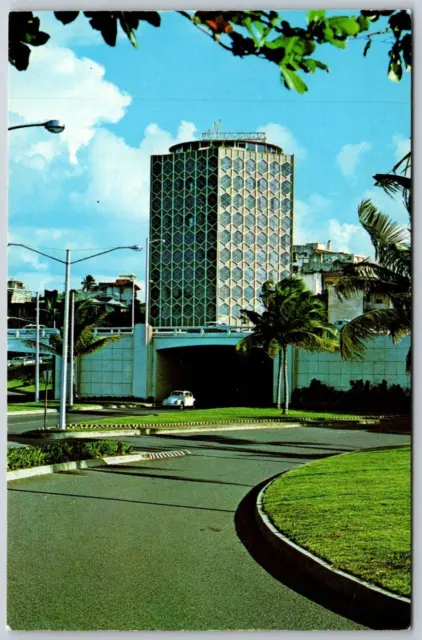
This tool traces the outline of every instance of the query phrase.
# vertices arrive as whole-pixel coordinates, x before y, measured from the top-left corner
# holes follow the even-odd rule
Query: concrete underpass
[[[228,406],[272,406],[273,362],[258,349],[246,355],[239,354],[234,346],[191,346],[161,349],[156,351],[157,364],[156,375],[156,398],[162,400],[174,389],[183,389],[190,390],[197,400],[197,407]]]

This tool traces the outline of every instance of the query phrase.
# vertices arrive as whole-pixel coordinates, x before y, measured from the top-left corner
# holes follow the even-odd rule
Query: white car
[[[163,401],[163,407],[173,407],[182,410],[186,407],[194,408],[195,403],[195,399],[190,391],[184,390],[176,390],[171,392],[170,396]]]
[[[37,330],[37,325],[35,324],[28,324],[23,327],[24,330],[31,331],[35,331]],[[39,330],[41,331],[47,328],[46,325],[39,324]]]

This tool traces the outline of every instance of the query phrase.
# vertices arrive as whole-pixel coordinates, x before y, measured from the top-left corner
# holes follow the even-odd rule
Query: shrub
[[[295,389],[292,394],[292,408],[313,410],[362,411],[384,413],[409,413],[411,406],[411,393],[409,389],[404,389],[399,385],[389,385],[385,379],[380,384],[372,384],[368,381],[360,380],[350,380],[350,387],[347,391],[343,390],[337,390],[333,387],[327,385],[318,380],[313,379],[308,387]]]
[[[27,468],[78,460],[99,458],[116,455],[124,455],[130,453],[132,449],[132,445],[126,442],[111,440],[88,441],[76,440],[72,442],[64,442],[46,445],[28,446],[16,448],[9,448],[7,455],[7,466],[8,470]]]

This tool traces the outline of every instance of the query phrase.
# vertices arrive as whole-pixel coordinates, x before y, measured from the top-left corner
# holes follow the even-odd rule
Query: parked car
[[[37,325],[35,324],[28,324],[23,327],[24,330],[35,331],[37,330]],[[46,325],[39,324],[39,330],[42,331],[43,329],[47,329]]]
[[[171,407],[178,408],[182,410],[186,407],[194,408],[195,403],[195,399],[193,395],[190,391],[184,390],[176,390],[171,392],[170,396],[163,401],[163,407]]]
[[[24,365],[35,364],[35,360],[33,357],[29,356],[16,356],[10,360],[10,366],[20,366]]]
[[[206,329],[209,329],[218,332],[218,331],[225,332],[229,331],[230,330],[236,332],[240,332],[240,328],[239,327],[231,326],[221,322],[208,322],[205,326]]]

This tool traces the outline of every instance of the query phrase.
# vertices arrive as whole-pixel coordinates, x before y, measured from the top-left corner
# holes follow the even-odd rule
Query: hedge
[[[109,440],[83,441],[77,440],[72,442],[66,442],[36,446],[28,446],[16,448],[9,448],[7,454],[7,471],[13,470],[80,460],[100,458],[108,456],[123,455],[130,453],[133,448],[131,444],[121,441]]]

